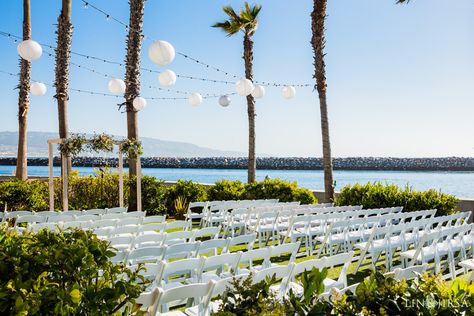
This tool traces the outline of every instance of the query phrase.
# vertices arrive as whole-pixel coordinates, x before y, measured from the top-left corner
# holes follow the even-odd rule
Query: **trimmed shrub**
[[[150,176],[142,176],[142,208],[146,211],[148,215],[157,215],[166,213],[166,206],[164,202],[165,200],[166,190],[167,190],[163,180],[159,180],[154,177]],[[137,186],[135,185],[132,187],[134,188]]]
[[[211,187],[210,187],[207,193],[208,199],[212,201],[231,200],[240,200],[245,198],[246,188],[244,184],[240,181],[219,180]]]
[[[11,181],[0,182],[0,212],[5,210],[10,211],[21,210],[36,211],[48,210],[48,187],[47,183],[40,181],[26,181],[15,180]]]
[[[194,202],[199,201],[207,201],[207,194],[204,186],[200,184],[196,183],[192,181],[178,180],[177,183],[169,187],[165,195],[165,201],[166,209],[168,214],[176,214],[175,206],[174,206],[176,198],[180,197],[186,201],[186,203]]]
[[[432,189],[422,192],[414,191],[411,187],[407,186],[403,189],[393,184],[383,184],[380,182],[350,185],[343,188],[340,194],[335,201],[335,205],[362,205],[366,208],[381,208],[388,207],[403,206],[405,212],[409,212],[421,210],[433,209],[437,209],[437,216],[455,213],[458,201],[455,197]]]
[[[298,187],[296,182],[290,182],[279,179],[265,179],[264,181],[247,184],[245,186],[246,193],[245,196],[246,199],[279,199],[280,202],[286,202],[299,201],[303,204],[314,204],[318,202],[310,190]]]
[[[1,229],[0,234],[0,314],[5,315],[105,315],[122,314],[119,310],[129,304],[133,304],[135,299],[145,290],[147,283],[136,271],[132,271],[121,265],[113,265],[109,259],[116,254],[109,248],[109,244],[90,232],[79,230],[73,230],[57,233],[53,233],[47,230],[41,230],[38,234],[27,233],[21,234]],[[122,315],[127,315],[131,313],[130,309],[126,308]]]

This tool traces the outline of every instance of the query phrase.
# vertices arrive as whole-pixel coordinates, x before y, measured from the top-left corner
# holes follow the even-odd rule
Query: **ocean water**
[[[408,184],[417,190],[424,190],[432,188],[447,193],[452,194],[458,197],[474,198],[474,172],[439,172],[417,171],[351,171],[337,170],[333,172],[336,183],[336,190],[339,190],[346,185],[351,184],[378,181],[396,184],[403,187]],[[170,181],[176,181],[180,179],[191,180],[202,183],[213,183],[218,180],[222,179],[247,181],[247,170],[213,169],[169,169],[143,168],[143,174],[153,176],[159,179]],[[258,180],[262,180],[267,176],[271,178],[279,178],[290,181],[296,181],[299,186],[317,190],[323,190],[323,171],[291,170],[257,170],[257,176]],[[33,166],[28,168],[28,174],[32,176],[48,176],[48,167],[44,166]],[[13,166],[0,166],[0,175],[12,175],[15,167]],[[86,167],[74,167],[81,175],[88,175],[94,172],[94,168]],[[55,167],[54,170],[55,175],[60,175],[60,167]]]

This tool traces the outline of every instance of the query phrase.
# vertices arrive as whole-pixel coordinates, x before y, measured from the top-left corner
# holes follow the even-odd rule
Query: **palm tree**
[[[56,55],[55,59],[56,63],[55,72],[55,77],[56,97],[58,104],[59,138],[68,138],[69,134],[68,125],[68,103],[69,97],[68,93],[69,79],[69,66],[73,27],[71,21],[71,12],[72,0],[62,0],[62,9],[58,19],[57,42]],[[71,168],[71,161],[69,156],[68,159],[68,172]]]
[[[21,180],[27,180],[27,119],[29,107],[29,92],[31,72],[31,63],[24,59],[20,58],[20,68],[19,97],[19,107],[18,118],[19,124],[18,147],[16,169],[16,177]],[[30,5],[30,0],[23,0],[23,40],[27,40],[31,38],[31,28]]]
[[[244,47],[244,53],[243,57],[245,64],[245,77],[253,82],[253,42],[252,38],[258,26],[258,15],[261,10],[261,5],[250,6],[246,1],[244,9],[243,8],[238,15],[231,6],[224,6],[223,11],[229,16],[228,20],[214,24],[213,27],[221,28],[229,36],[234,35],[241,31],[244,33],[244,39],[243,43]],[[256,181],[256,161],[255,144],[256,140],[255,129],[255,101],[253,95],[248,95],[247,98],[248,111],[249,131],[248,167],[248,182],[251,183]]]
[[[127,44],[126,69],[125,80],[126,85],[125,102],[127,117],[127,135],[128,139],[138,139],[138,116],[133,106],[133,100],[140,95],[140,58],[143,35],[142,36],[145,0],[130,0],[130,18],[128,31]],[[137,209],[137,198],[135,190],[130,190],[129,203],[129,211],[133,211]],[[137,175],[137,162],[133,159],[129,159],[128,163],[129,167],[129,175],[131,179]]]
[[[313,5],[314,3],[313,11],[311,15],[312,21],[312,37],[311,42],[314,53],[314,79],[316,80],[315,89],[318,91],[320,107],[320,113],[322,138],[324,175],[325,199],[328,203],[334,199],[333,172],[330,142],[326,92],[327,92],[326,76],[324,56],[325,40],[325,25],[327,0],[314,0]]]

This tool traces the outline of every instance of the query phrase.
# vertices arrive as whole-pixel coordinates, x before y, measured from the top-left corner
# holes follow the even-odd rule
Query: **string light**
[[[235,81],[223,80],[206,78],[180,74],[176,74],[177,78],[199,81],[220,84],[235,85]],[[93,60],[121,67],[125,67],[125,64],[121,62],[110,60],[95,56],[71,51],[71,54],[89,60]],[[315,85],[311,84],[291,84],[273,83],[261,81],[254,81],[254,83],[264,86],[268,86],[281,87],[290,85],[296,87],[311,87]],[[16,44],[21,37],[0,30],[0,35],[14,40]],[[161,72],[157,70],[141,67],[140,69],[145,72],[149,73],[160,74]],[[43,43],[39,43],[43,46],[55,50],[57,47]],[[87,67],[82,66],[83,70]],[[179,55],[183,54],[178,52]],[[48,55],[52,57],[52,54]],[[93,6],[89,4],[91,7]],[[112,18],[114,21],[116,20]],[[94,72],[97,73],[97,71]]]
[[[104,96],[105,97],[123,98],[123,96],[116,95],[108,93],[105,93],[87,90],[81,89],[69,88],[69,90],[74,92],[92,95]],[[188,100],[188,96],[184,97],[145,97],[145,99],[150,100]],[[202,98],[207,99],[217,98],[221,96],[221,94],[205,94]],[[1,73],[14,77],[18,77],[21,75],[10,72],[6,71],[0,69],[0,73]],[[51,87],[55,88],[55,85],[50,83],[45,83],[45,85]],[[188,91],[186,94],[190,94]],[[37,81],[35,80],[31,79],[33,80],[31,81]]]
[[[215,71],[223,74],[227,76],[230,76],[235,79],[239,79],[241,77],[223,70],[219,67],[213,66],[190,56],[187,54],[181,52],[177,52],[177,54],[208,69],[211,69]],[[261,81],[254,81],[254,83],[264,86],[268,86],[281,87],[285,86],[304,87],[311,87],[315,84],[296,84],[280,83],[276,83]],[[89,4],[91,8],[106,16],[107,17],[111,17],[113,21],[125,27],[127,31],[131,28],[127,24],[111,15],[103,10],[93,5]],[[228,81],[221,81],[217,80],[217,81],[207,79],[202,81],[207,81],[219,83],[235,84],[235,81],[232,82]],[[144,35],[143,36],[139,30],[135,30],[131,30],[141,34],[144,40],[149,38]],[[184,76],[182,78],[192,79]],[[195,80],[200,80],[199,78]],[[81,1],[86,2],[85,0]]]

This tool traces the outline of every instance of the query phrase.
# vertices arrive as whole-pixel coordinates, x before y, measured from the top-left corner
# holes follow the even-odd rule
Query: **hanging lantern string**
[[[99,92],[82,89],[69,88],[69,90],[74,92],[92,95],[102,96],[106,97],[123,98],[123,96],[106,93]],[[150,100],[186,100],[189,98],[187,97],[144,97],[145,99]],[[202,98],[207,99],[218,98],[222,96],[221,94],[205,94]],[[6,71],[0,69],[0,73],[1,73],[14,77],[20,77],[20,74]],[[55,86],[54,84],[48,83],[43,83],[47,86],[54,88]],[[235,95],[235,93],[231,93],[227,95]],[[33,82],[37,80],[32,80]]]
[[[131,30],[140,34],[144,40],[151,39],[144,35],[143,35],[141,31],[132,29],[124,22],[113,16],[105,11],[90,3],[90,1],[80,0],[84,3],[84,7],[86,8],[90,7],[106,17],[107,19],[115,22],[126,28],[126,30]],[[240,79],[240,76],[235,75],[228,72],[218,67],[208,64],[181,52],[177,52],[177,54],[208,69],[212,69],[213,70],[231,77],[235,79]],[[254,83],[264,86],[268,86],[281,87],[290,85],[296,87],[311,87],[315,84],[288,84],[271,82],[259,81],[254,81]],[[235,84],[235,82],[225,81],[219,81],[209,80],[204,79],[203,81],[207,81],[223,83]],[[195,79],[191,77],[186,79]],[[199,78],[196,80],[201,80]]]
[[[88,71],[97,75],[106,78],[111,79],[118,78],[115,76],[113,76],[109,74],[103,73],[94,69],[74,62],[70,62],[71,65],[80,69],[82,69]],[[192,92],[180,90],[177,90],[150,85],[143,85],[146,87],[150,89],[156,89],[160,91],[185,95],[190,95],[193,93]],[[49,57],[53,57],[54,53],[45,49],[44,48],[45,55],[46,53]],[[195,80],[205,80],[202,78],[200,78],[184,76],[184,77],[192,78]],[[207,94],[203,94],[203,96],[214,97],[214,94],[206,93]],[[228,93],[227,95],[232,95],[232,93]]]
[[[176,74],[177,78],[187,79],[192,80],[206,82],[217,83],[222,84],[233,85],[236,83],[233,81],[223,80],[206,78],[188,75]],[[105,59],[98,57],[77,52],[71,51],[71,54],[77,56],[90,60],[90,59],[105,63],[119,66],[124,68],[124,63]],[[275,83],[260,81],[255,81],[255,83],[263,86],[267,86],[282,87],[287,85],[291,85],[295,87],[311,87],[315,85],[311,84],[287,84]],[[22,38],[16,35],[2,31],[0,31],[0,36],[12,39],[14,43],[18,43]],[[160,74],[161,72],[157,70],[141,67],[140,69],[145,72],[149,73],[153,73]],[[92,72],[99,74],[101,73],[96,70],[92,70],[92,69],[82,65],[79,67],[79,64],[75,64],[71,62],[71,65],[84,69],[91,69],[91,73]],[[56,47],[43,43],[39,43],[43,46],[51,49],[56,51]],[[48,55],[53,57],[53,53],[49,52]]]

